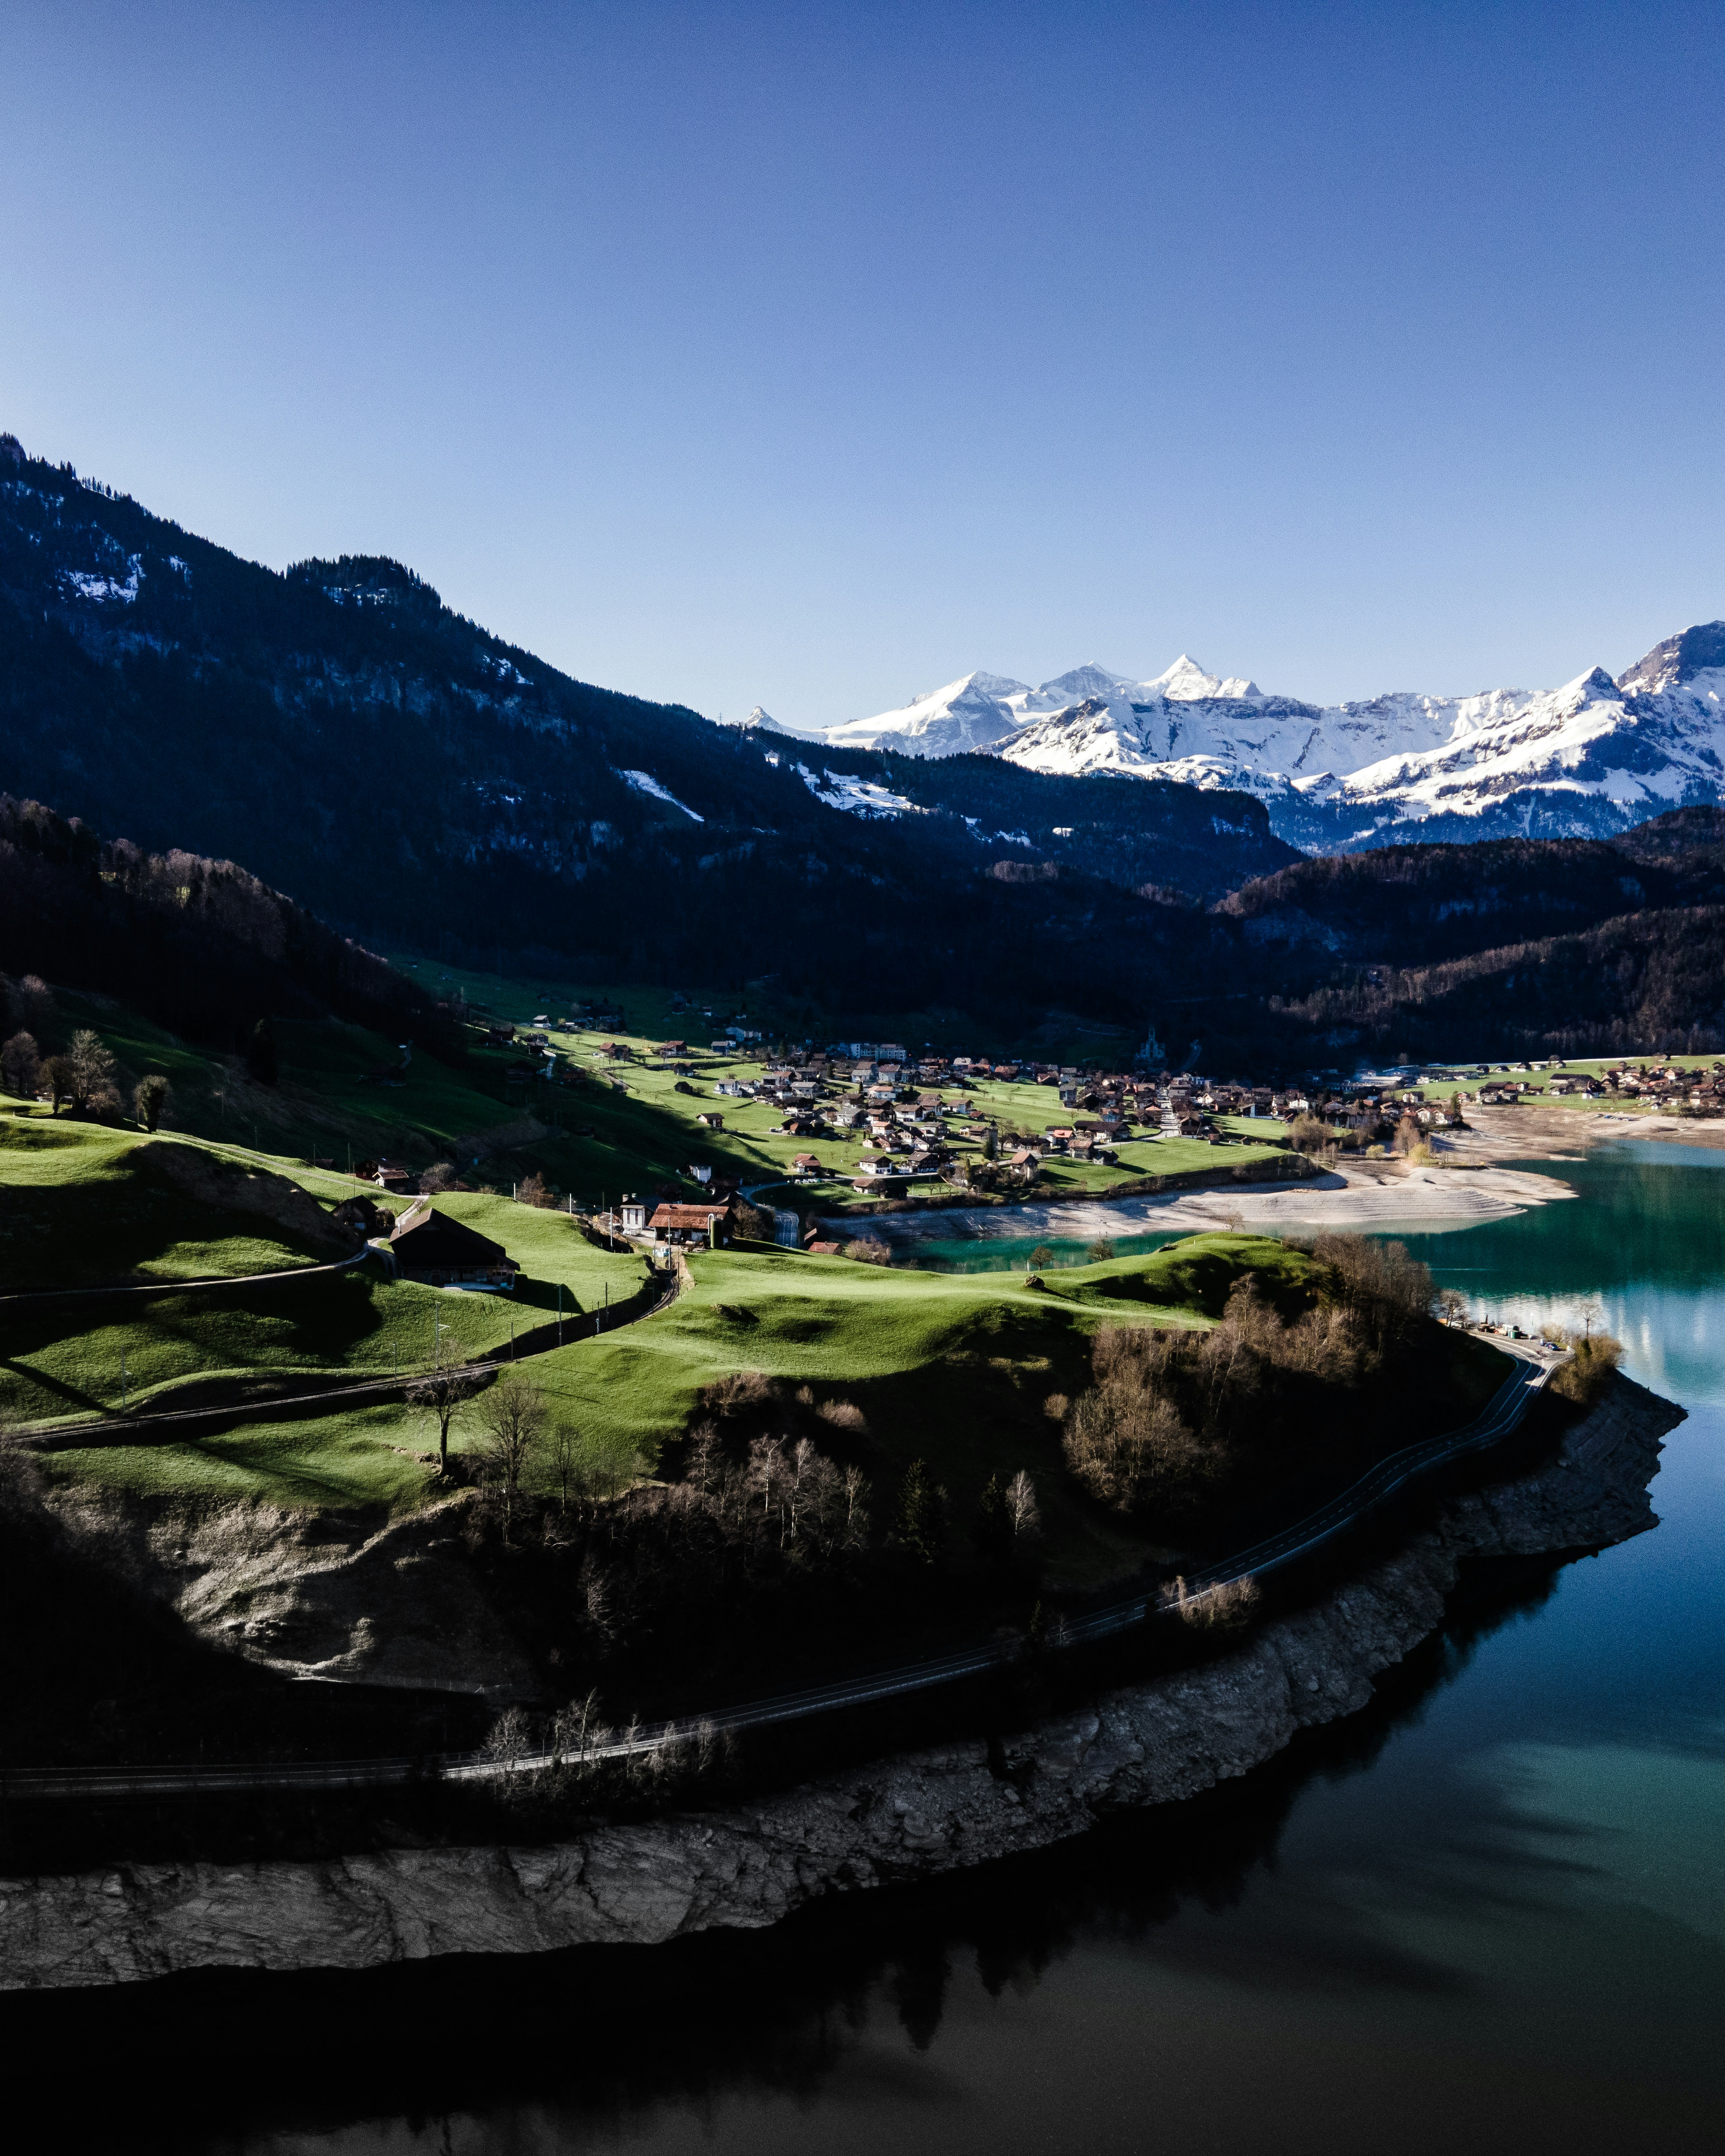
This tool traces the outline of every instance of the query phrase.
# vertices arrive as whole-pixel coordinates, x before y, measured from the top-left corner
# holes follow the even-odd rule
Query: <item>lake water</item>
[[[1480,1229],[1406,1240],[1477,1306],[1529,1321],[1575,1321],[1591,1305],[1626,1345],[1631,1373],[1686,1406],[1652,1491],[1661,1527],[1596,1558],[1494,1566],[1473,1582],[1447,1631],[1393,1676],[1372,1709],[1215,1798],[1179,1810],[1122,1819],[1066,1849],[940,1885],[816,1909],[773,1932],[675,1948],[433,1967],[354,1979],[180,1980],[129,1995],[0,2007],[8,2056],[54,2091],[57,2141],[69,2117],[96,2145],[259,2152],[821,2151],[1000,2156],[1000,2152],[1369,2152],[1721,2150],[1725,2129],[1725,1158],[1635,1148],[1556,1168],[1584,1197]]]

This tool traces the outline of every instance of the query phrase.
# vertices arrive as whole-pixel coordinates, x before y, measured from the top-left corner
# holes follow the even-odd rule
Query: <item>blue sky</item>
[[[1153,674],[1184,648],[1211,668],[1312,697],[1551,684],[1599,661],[1615,672],[1673,629],[1723,614],[1725,10],[1714,6],[888,5],[128,6],[14,0],[6,14],[6,121],[0,131],[0,426],[264,562],[365,550],[408,561],[462,610],[586,679],[737,716],[757,701],[792,725],[862,716],[979,665],[1035,681],[1086,660]]]

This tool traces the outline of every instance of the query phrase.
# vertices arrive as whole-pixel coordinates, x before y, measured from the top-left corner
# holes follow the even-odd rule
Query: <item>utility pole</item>
[[[562,1285],[560,1281],[557,1286],[557,1307],[558,1346],[562,1346],[563,1338],[562,1329],[562,1299],[563,1291]]]
[[[126,1352],[122,1347],[121,1354],[122,1395],[122,1414],[129,1413],[129,1382]]]

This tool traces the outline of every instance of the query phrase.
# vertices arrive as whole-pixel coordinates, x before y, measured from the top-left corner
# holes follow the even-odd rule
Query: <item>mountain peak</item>
[[[1678,634],[1661,642],[1615,680],[1615,687],[1625,691],[1655,694],[1685,684],[1700,672],[1725,668],[1725,620],[1693,625]]]
[[[1143,685],[1153,692],[1174,701],[1223,700],[1261,701],[1262,693],[1251,680],[1240,677],[1221,678],[1211,675],[1188,654],[1183,652],[1163,674]]]

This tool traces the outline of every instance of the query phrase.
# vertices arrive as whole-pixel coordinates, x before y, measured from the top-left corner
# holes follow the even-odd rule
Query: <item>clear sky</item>
[[[737,717],[757,701],[793,726],[865,716],[979,665],[1035,682],[1084,660],[1152,675],[1184,648],[1210,668],[1313,698],[1555,683],[1724,611],[1725,7],[1563,4],[857,4],[285,5],[13,1],[5,12],[0,161],[0,427],[259,560],[372,551],[405,559],[459,608],[583,678]]]

